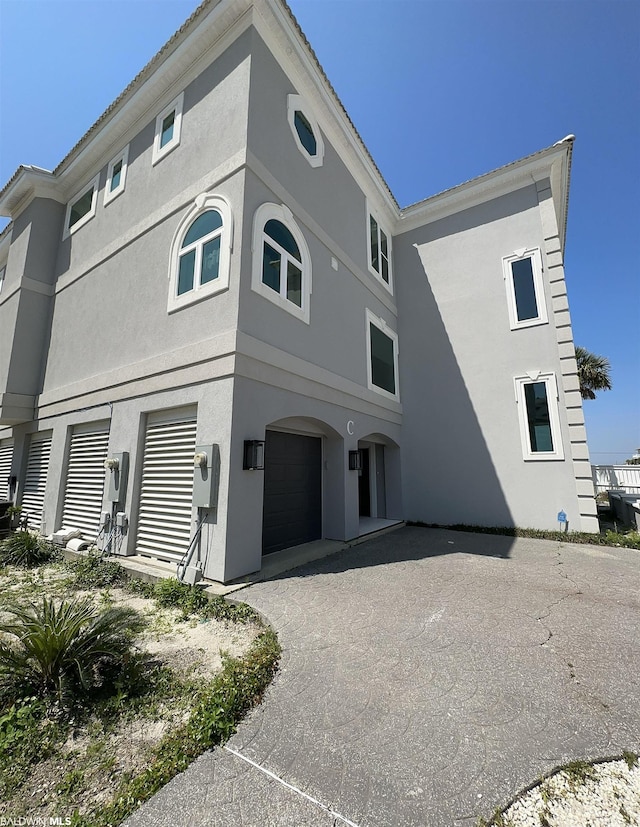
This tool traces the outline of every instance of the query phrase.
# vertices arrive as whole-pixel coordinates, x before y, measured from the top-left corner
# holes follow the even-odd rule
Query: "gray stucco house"
[[[0,213],[12,219],[0,239],[0,498],[12,498],[30,514],[30,526],[46,533],[75,528],[92,540],[108,517],[114,552],[179,562],[198,533],[193,562],[208,578],[225,582],[260,568],[263,554],[322,538],[345,540],[400,520],[557,528],[557,513],[565,511],[571,529],[598,530],[563,268],[567,202],[573,138],[403,209],[398,206],[290,12],[281,0],[206,0],[53,171],[22,165],[0,192]]]

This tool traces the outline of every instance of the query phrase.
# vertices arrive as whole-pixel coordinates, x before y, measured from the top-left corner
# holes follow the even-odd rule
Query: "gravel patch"
[[[624,759],[588,765],[586,772],[561,770],[525,793],[507,808],[498,824],[505,827],[627,827],[640,825],[640,764],[630,767]]]

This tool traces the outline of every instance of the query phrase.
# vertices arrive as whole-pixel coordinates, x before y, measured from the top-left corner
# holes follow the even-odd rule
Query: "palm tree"
[[[609,360],[605,357],[596,355],[577,345],[575,351],[581,395],[583,399],[596,399],[596,391],[612,389],[610,374],[611,367]]]

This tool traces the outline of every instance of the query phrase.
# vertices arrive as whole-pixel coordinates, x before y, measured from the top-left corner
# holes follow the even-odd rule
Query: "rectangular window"
[[[520,426],[524,459],[564,459],[560,435],[559,416],[557,399],[558,393],[554,374],[534,374],[524,377],[516,378],[516,397],[519,408]]]
[[[398,341],[397,334],[388,328],[385,322],[375,316],[367,309],[368,387],[374,390],[397,400],[398,396],[397,378],[398,364]]]
[[[385,287],[391,290],[391,248],[390,239],[388,233],[381,227],[380,223],[374,215],[369,212],[368,215],[368,265],[371,272],[384,283]]]
[[[184,93],[181,94],[167,106],[156,118],[155,134],[152,157],[152,161],[154,165],[179,145],[181,136],[181,129]]]
[[[104,195],[104,204],[107,204],[123,192],[125,188],[128,163],[128,158],[129,146],[128,146],[114,158],[110,162],[107,169],[107,178]]]
[[[5,277],[6,269],[6,267],[2,267],[1,269],[0,267],[0,294],[2,291],[2,289]]]
[[[540,249],[535,249],[518,251],[512,255],[503,258],[503,273],[506,284],[508,305],[511,330],[547,323],[548,319],[545,300]]]
[[[97,199],[99,176],[96,176],[93,181],[82,190],[68,203],[65,218],[63,237],[64,238],[75,232],[87,223],[96,214]]]

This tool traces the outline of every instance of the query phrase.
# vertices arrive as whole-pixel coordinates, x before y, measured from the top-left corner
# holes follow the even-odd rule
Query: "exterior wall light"
[[[263,470],[264,466],[265,440],[244,440],[243,466],[243,470]]]
[[[104,468],[113,472],[119,470],[119,459],[114,457],[108,458],[104,461]]]
[[[361,471],[363,466],[362,451],[360,450],[349,450],[349,466],[348,464],[349,470]]]

